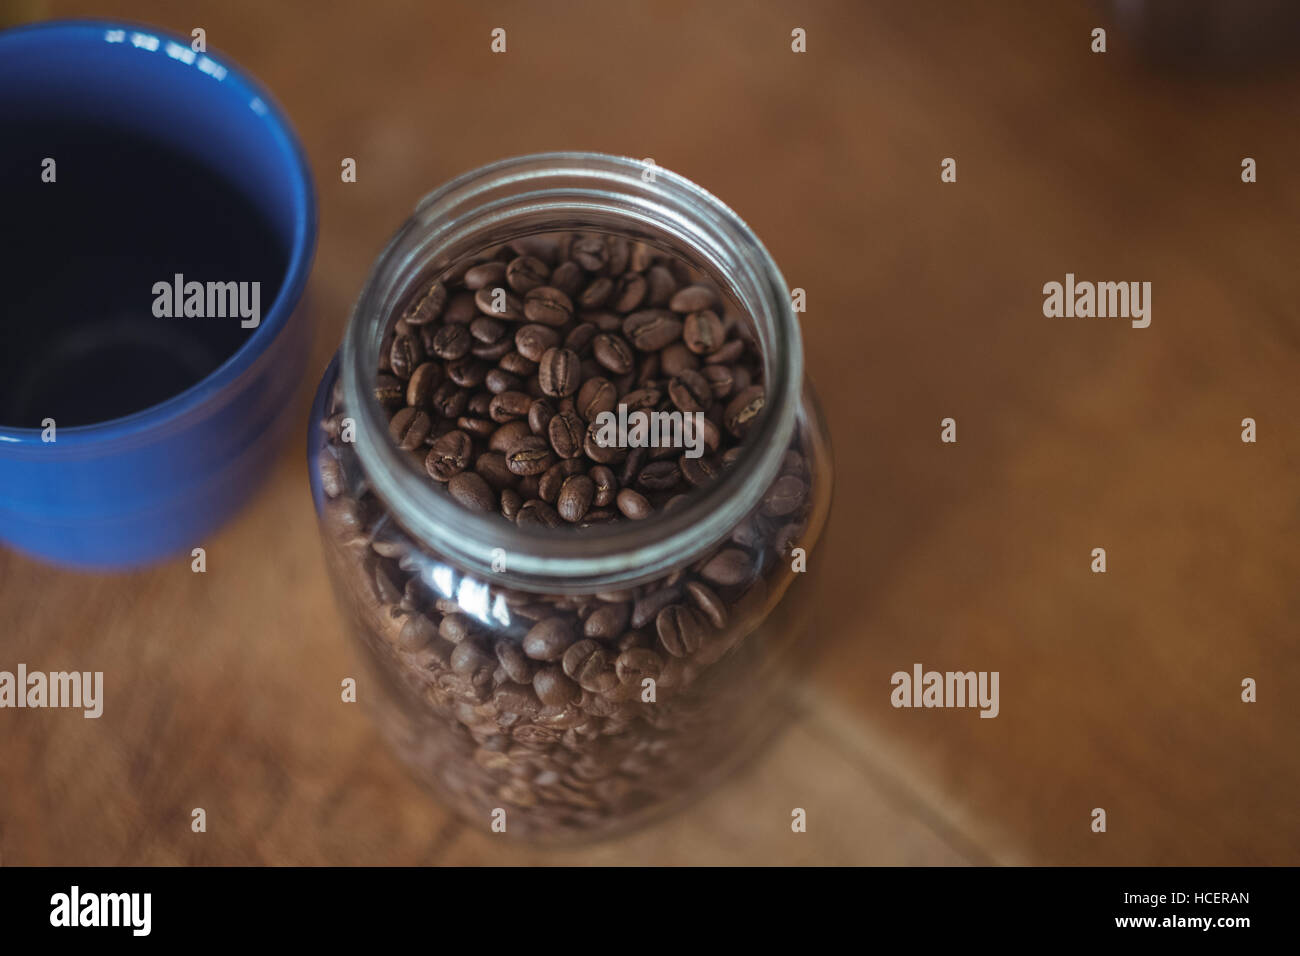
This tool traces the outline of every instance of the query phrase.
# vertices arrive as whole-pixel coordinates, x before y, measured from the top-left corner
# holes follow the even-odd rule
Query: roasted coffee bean
[[[617,403],[617,390],[607,378],[595,377],[585,380],[578,392],[576,406],[580,416],[588,422],[593,422],[601,413],[614,411]]]
[[[409,451],[421,447],[432,426],[429,416],[422,410],[410,406],[400,410],[391,421],[389,427],[390,436],[400,449]]]
[[[513,682],[500,684],[492,693],[492,706],[499,712],[530,716],[536,714],[543,706],[531,684]],[[510,765],[508,760],[503,766]]]
[[[627,268],[630,258],[630,243],[625,239],[615,236],[610,236],[606,238],[607,251],[607,261],[603,270],[604,274],[615,276],[623,274]]]
[[[648,288],[647,280],[636,270],[622,275],[616,284],[609,304],[615,311],[623,313],[631,312],[639,307],[645,299]]]
[[[679,460],[678,465],[685,480],[693,487],[700,487],[714,480],[719,475],[719,470],[715,461],[709,457],[691,458],[684,456]]]
[[[624,486],[631,486],[635,481],[637,476],[648,459],[648,450],[643,447],[637,447],[630,450],[618,475],[620,484]]]
[[[674,377],[686,371],[697,371],[699,366],[699,358],[687,348],[683,342],[673,342],[658,353],[659,364],[662,375],[668,377]]]
[[[490,402],[489,414],[494,422],[502,423],[525,418],[528,414],[533,401],[525,392],[507,391],[494,396]]]
[[[746,346],[742,340],[733,339],[723,344],[717,351],[704,357],[704,361],[709,364],[723,364],[730,365],[738,360],[745,354]]]
[[[681,476],[677,462],[672,460],[653,461],[640,469],[634,482],[641,490],[654,492],[670,490],[679,483]]]
[[[547,399],[534,399],[530,406],[528,414],[528,423],[532,432],[539,435],[546,434],[551,420],[555,414],[554,406]]]
[[[520,321],[524,316],[523,302],[504,285],[480,287],[474,296],[474,304],[480,312],[506,321]]]
[[[598,507],[603,508],[613,503],[617,490],[617,484],[613,471],[605,465],[596,465],[588,472],[593,481],[595,490],[593,502]]]
[[[734,387],[734,377],[730,367],[723,365],[706,365],[700,372],[710,384],[712,393],[715,399],[722,399],[730,395]]]
[[[373,590],[373,597],[380,605],[388,605],[397,604],[401,599],[403,592],[395,578],[395,574],[389,561],[376,560],[371,569],[370,583]]]
[[[586,637],[602,640],[611,640],[621,634],[627,628],[632,606],[625,601],[611,604],[602,604],[591,613],[584,622],[583,630]]]
[[[737,438],[743,438],[760,415],[765,405],[765,392],[762,386],[755,385],[745,389],[735,396],[727,406],[724,415],[724,423],[729,432]]]
[[[444,371],[441,365],[435,362],[425,362],[416,368],[408,381],[405,394],[407,404],[416,408],[424,408],[428,406],[434,391],[443,379]]]
[[[341,462],[328,451],[322,451],[319,464],[319,471],[322,489],[328,498],[336,498],[347,489],[346,476]]]
[[[510,351],[501,357],[498,363],[500,369],[509,374],[525,379],[536,372],[536,362],[529,359],[517,351]]]
[[[495,660],[486,653],[475,640],[465,640],[457,644],[449,659],[451,670],[475,684],[490,682],[492,672],[495,668]]]
[[[605,333],[594,336],[592,344],[593,354],[599,364],[616,375],[622,375],[632,370],[636,360],[633,350],[621,336]]]
[[[507,325],[500,320],[487,316],[477,316],[470,324],[469,328],[472,337],[478,342],[488,344],[500,342],[507,334]]]
[[[435,332],[433,339],[433,351],[438,357],[448,361],[459,360],[468,354],[473,344],[473,338],[468,329],[465,325],[444,325]]]
[[[644,272],[654,264],[656,253],[653,247],[643,242],[635,241],[631,243],[629,267],[633,272]]]
[[[669,397],[675,407],[686,413],[703,412],[713,401],[712,389],[707,379],[699,372],[685,370],[670,381],[667,389]]]
[[[472,290],[478,290],[490,285],[494,286],[499,285],[505,279],[507,268],[505,264],[493,261],[477,264],[467,270],[462,280],[465,287]]]
[[[478,344],[471,350],[471,354],[489,364],[497,362],[506,354],[513,350],[513,341],[507,337],[492,345]]]
[[[677,283],[670,270],[662,265],[654,265],[646,272],[647,290],[644,306],[656,308],[666,308],[677,288]]]
[[[549,280],[549,284],[571,298],[579,293],[584,279],[584,274],[581,266],[570,260],[559,264],[552,273]]]
[[[432,409],[445,419],[455,419],[461,416],[466,410],[470,397],[469,392],[450,381],[445,381],[436,388],[430,402]]]
[[[434,480],[445,482],[468,468],[473,449],[473,441],[465,431],[455,430],[444,434],[434,441],[425,459],[425,469]]]
[[[657,351],[679,338],[682,331],[682,322],[670,311],[659,309],[648,309],[632,313],[624,320],[623,327],[624,335],[638,351],[648,352]]]
[[[509,391],[521,391],[526,386],[522,379],[499,368],[491,368],[486,374],[484,383],[490,393],[496,395]]]
[[[574,311],[573,303],[564,292],[551,286],[540,286],[531,290],[527,295],[524,302],[524,314],[528,321],[554,327],[563,326],[572,319]]]
[[[397,643],[404,651],[415,651],[432,644],[438,639],[437,628],[429,618],[419,613],[413,613],[406,616],[398,636]]]
[[[397,335],[393,340],[389,353],[390,367],[393,374],[403,380],[408,379],[415,369],[424,359],[424,353],[423,346],[418,336],[412,335]]]
[[[629,648],[621,653],[615,663],[617,677],[620,683],[635,685],[639,691],[642,680],[648,678],[657,679],[663,669],[663,659],[655,652],[647,648]]]
[[[537,323],[531,323],[521,327],[516,331],[515,338],[516,347],[521,355],[535,363],[540,362],[545,352],[549,349],[557,347],[561,341],[560,335],[554,328]]]
[[[474,358],[481,359],[490,364],[499,360],[515,349],[515,344],[509,338],[505,338],[493,345],[475,345],[471,351]],[[490,383],[494,381],[493,372],[500,372],[500,368],[489,368],[483,382],[491,392],[503,392],[512,385],[501,385],[496,388]],[[521,387],[521,382],[515,380],[515,388]]]
[[[484,478],[475,471],[465,471],[451,477],[448,483],[448,491],[457,502],[473,511],[488,512],[496,509],[496,498]]]
[[[658,388],[650,387],[645,387],[627,393],[623,398],[621,403],[627,407],[629,415],[634,411],[642,410],[649,411],[656,409],[663,400],[663,394]]]
[[[713,289],[699,284],[687,286],[677,291],[672,297],[669,303],[669,307],[672,311],[680,313],[689,313],[712,309],[719,303]]]
[[[725,629],[727,622],[727,611],[726,606],[714,591],[702,582],[692,581],[686,584],[686,591],[695,607],[718,629]]]
[[[523,640],[522,647],[527,656],[536,660],[550,661],[559,659],[575,639],[571,620],[565,617],[553,616],[541,620],[530,629]]]
[[[706,562],[700,570],[700,575],[713,584],[724,586],[732,586],[746,583],[753,575],[755,568],[753,560],[748,552],[735,548],[729,548],[721,551]]]
[[[528,499],[520,508],[516,517],[516,524],[520,526],[530,526],[550,528],[560,527],[563,523],[555,509],[545,502],[539,499]]]
[[[710,309],[688,313],[684,321],[683,342],[693,352],[699,354],[709,354],[715,352],[723,343],[725,333],[721,319]]]
[[[452,612],[444,615],[439,627],[439,633],[442,638],[453,644],[459,644],[473,635],[473,628],[470,618],[463,614]]]
[[[505,453],[522,438],[532,434],[527,421],[514,420],[498,426],[490,435],[488,439],[488,447],[490,451]]]
[[[540,668],[534,676],[532,686],[537,696],[544,705],[555,707],[561,707],[577,700],[580,696],[580,687],[566,676],[561,666],[554,665]]]
[[[617,493],[616,502],[619,511],[626,517],[633,520],[642,520],[649,517],[653,510],[648,500],[641,494],[630,488],[624,488]]]
[[[596,272],[602,269],[608,261],[609,253],[605,240],[601,237],[588,236],[580,238],[574,241],[570,254],[573,260],[584,269],[590,272]]]
[[[575,353],[581,358],[585,358],[589,355],[594,340],[601,330],[599,326],[589,321],[583,321],[573,327],[565,337],[563,343],[564,347]]]
[[[376,380],[374,388],[374,394],[377,401],[386,408],[393,409],[400,407],[406,395],[407,385],[395,376],[381,373]]]
[[[808,487],[802,479],[792,475],[785,475],[776,480],[764,496],[761,506],[762,513],[770,517],[776,517],[788,515],[795,511],[803,504],[808,492]]]
[[[506,453],[506,462],[511,472],[520,476],[539,475],[554,463],[554,456],[549,447],[547,440],[539,436],[531,435],[522,439]]]
[[[562,484],[556,504],[557,511],[564,520],[573,523],[581,521],[590,507],[595,491],[595,485],[591,478],[584,474],[568,476]]]
[[[640,597],[633,603],[629,623],[632,628],[637,629],[644,627],[653,621],[659,612],[663,608],[680,601],[682,594],[681,588],[674,586],[667,586]]]
[[[465,432],[473,438],[482,439],[488,438],[495,430],[498,425],[489,419],[481,419],[466,415],[457,419],[456,424],[457,429]]]
[[[551,273],[549,266],[542,260],[533,256],[522,255],[510,261],[506,269],[506,278],[508,283],[514,291],[520,294],[525,294],[533,289],[545,284]]]
[[[618,680],[607,650],[595,640],[583,639],[570,646],[564,654],[561,662],[564,673],[579,685],[582,689],[592,693],[605,693],[617,686]]]
[[[489,451],[479,456],[474,463],[475,470],[495,489],[500,490],[511,486],[517,481],[517,477],[509,468],[507,464],[505,454],[493,451]]]
[[[427,324],[440,316],[447,302],[447,289],[443,282],[435,281],[413,299],[402,315],[403,320],[412,326],[419,326]]]
[[[466,388],[475,388],[484,382],[489,366],[477,357],[468,356],[461,359],[447,363],[446,370],[449,379],[459,386]]]
[[[575,394],[581,382],[578,356],[570,350],[561,348],[551,348],[543,355],[538,372],[540,387],[545,394],[554,397],[563,397]]]
[[[553,505],[557,503],[563,483],[570,476],[581,473],[583,468],[582,462],[575,459],[562,459],[547,470],[540,478],[538,484],[538,495],[543,501]]]
[[[574,412],[563,412],[552,417],[546,427],[552,449],[562,459],[573,459],[583,454],[583,443],[586,427],[582,420]]]
[[[395,524],[386,523],[375,529],[370,544],[373,551],[383,557],[397,559],[401,558],[411,551],[411,541]]]
[[[660,644],[673,657],[684,657],[694,653],[699,649],[705,634],[704,625],[693,609],[679,604],[675,604],[662,609],[656,617],[655,622]]]
[[[598,309],[604,305],[614,290],[614,281],[607,277],[599,277],[592,280],[579,294],[577,298],[577,305],[585,309]]]
[[[514,521],[523,503],[522,497],[513,488],[506,488],[500,492],[500,512],[507,520]]]

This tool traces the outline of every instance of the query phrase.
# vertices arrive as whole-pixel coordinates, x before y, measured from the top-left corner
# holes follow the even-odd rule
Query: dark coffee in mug
[[[269,311],[287,267],[288,252],[256,204],[200,161],[135,132],[81,121],[61,122],[57,119],[11,121],[0,144],[0,201],[6,234],[0,331],[0,426],[38,428],[49,417],[61,427],[94,424],[145,410],[196,384],[228,360],[255,331],[255,325],[228,310],[222,315],[160,307],[157,288],[177,282],[256,284],[261,308]]]

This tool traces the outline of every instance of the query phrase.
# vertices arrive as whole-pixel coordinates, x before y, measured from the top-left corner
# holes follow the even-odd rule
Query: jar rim
[[[592,152],[553,152],[503,159],[460,175],[426,195],[378,258],[352,311],[343,344],[341,367],[344,406],[356,419],[355,450],[369,484],[395,521],[423,545],[477,575],[521,590],[577,593],[626,588],[671,572],[725,539],[754,510],[777,475],[795,430],[802,388],[803,360],[799,328],[783,276],[763,244],[739,216],[709,192],[684,177],[649,162]],[[378,346],[398,305],[410,294],[414,281],[426,281],[438,254],[491,228],[542,213],[604,223],[575,230],[611,231],[610,220],[633,222],[687,245],[748,313],[758,339],[765,372],[765,412],[743,443],[739,461],[679,507],[642,521],[614,522],[581,530],[519,527],[494,514],[471,513],[415,471],[388,437],[387,419],[369,387],[378,369]],[[562,227],[531,228],[513,238]]]

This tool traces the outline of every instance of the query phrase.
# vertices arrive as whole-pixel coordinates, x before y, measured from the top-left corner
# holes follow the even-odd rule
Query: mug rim
[[[302,299],[314,257],[318,231],[317,195],[306,154],[284,111],[261,83],[224,53],[208,52],[202,55],[226,71],[220,85],[231,84],[235,93],[250,104],[255,100],[263,103],[272,147],[287,164],[292,202],[299,212],[294,217],[293,234],[278,292],[264,319],[232,355],[196,383],[158,403],[127,415],[89,424],[60,427],[54,450],[91,444],[151,432],[210,407],[210,403],[253,367],[279,335]],[[33,34],[48,34],[51,40],[73,37],[79,42],[94,42],[93,32],[125,30],[189,45],[189,41],[170,30],[129,20],[76,18],[41,21],[0,30],[0,55],[8,43],[29,39]],[[38,445],[50,450],[41,440],[43,429],[0,426],[0,451]],[[138,50],[140,54],[154,55],[154,51]]]

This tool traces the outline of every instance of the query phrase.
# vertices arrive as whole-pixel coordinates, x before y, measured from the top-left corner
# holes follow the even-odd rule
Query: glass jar
[[[357,690],[401,755],[444,801],[476,824],[537,841],[599,836],[627,828],[701,791],[782,721],[781,700],[807,656],[812,598],[806,591],[810,553],[824,525],[831,496],[830,448],[822,418],[804,379],[798,325],[783,278],[762,244],[732,210],[690,181],[655,166],[599,154],[561,153],[508,159],[465,174],[425,197],[380,257],[351,316],[343,345],[318,389],[308,438],[312,487],[332,582],[367,671]],[[406,400],[384,389],[393,385],[392,343],[395,334],[418,334],[431,350],[433,325],[468,321],[462,305],[437,292],[446,314],[427,327],[411,328],[435,278],[454,287],[475,263],[492,276],[522,252],[550,258],[544,273],[571,253],[580,259],[583,284],[636,272],[712,291],[723,334],[752,348],[753,368],[737,364],[712,387],[735,405],[737,386],[762,381],[760,411],[733,449],[708,461],[710,478],[685,496],[647,492],[662,504],[646,520],[613,520],[613,508],[591,508],[580,527],[552,527],[554,510],[535,504],[550,522],[524,522],[519,505],[525,496],[557,500],[545,477],[493,485],[487,504],[516,518],[470,510],[424,467],[436,436],[468,423],[398,376],[427,416],[416,439],[391,420]],[[662,402],[664,351],[617,380],[620,399],[641,388]],[[572,333],[585,319],[612,328],[608,312],[580,309],[556,330],[590,366],[590,335]],[[664,454],[623,446],[608,466],[616,481],[641,482],[636,469]],[[486,434],[474,438],[471,458],[491,455]],[[672,366],[710,360],[678,348]],[[508,361],[519,382],[531,367],[516,357]],[[531,397],[541,396],[536,372],[524,386]],[[740,411],[721,423],[739,429]]]

